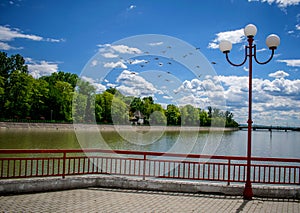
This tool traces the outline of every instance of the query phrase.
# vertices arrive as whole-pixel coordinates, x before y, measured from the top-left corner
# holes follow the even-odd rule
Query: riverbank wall
[[[33,123],[27,122],[29,123],[21,122],[0,122],[0,129],[26,129],[49,130],[86,130],[109,131],[147,131],[200,131],[207,132],[214,131],[219,132],[236,131],[240,129],[234,128],[210,127],[198,127],[176,126],[142,126],[120,125],[107,125],[85,124],[59,123]]]
[[[172,192],[187,193],[210,194],[215,194],[231,196],[242,196],[244,188],[243,184],[230,185],[219,183],[209,183],[192,181],[162,180],[153,179],[145,180],[140,179],[106,175],[96,175],[92,176],[77,176],[67,177],[63,179],[54,177],[52,178],[43,178],[0,180],[0,195],[6,195],[43,192],[64,190],[88,188],[93,187],[127,189],[144,190],[155,191]],[[300,199],[300,187],[285,186],[253,185],[253,193],[255,197],[277,198],[292,199]]]

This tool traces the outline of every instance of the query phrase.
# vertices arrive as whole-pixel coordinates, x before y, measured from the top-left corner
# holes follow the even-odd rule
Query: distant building
[[[131,124],[134,125],[142,125],[144,124],[144,120],[145,116],[138,110],[139,111],[135,111],[133,116],[130,120]]]

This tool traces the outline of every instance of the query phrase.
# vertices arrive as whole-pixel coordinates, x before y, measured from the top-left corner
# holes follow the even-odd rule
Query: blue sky
[[[242,29],[251,22],[257,26],[258,30],[255,40],[258,49],[257,58],[263,61],[267,59],[270,53],[265,44],[265,39],[269,34],[274,33],[280,36],[281,42],[272,61],[266,65],[253,65],[253,117],[254,123],[260,124],[283,125],[300,125],[300,0],[212,0],[208,1],[186,0],[158,0],[148,1],[144,0],[74,1],[63,1],[48,0],[42,1],[18,0],[0,1],[0,51],[4,51],[9,55],[18,53],[25,57],[31,74],[35,77],[46,75],[59,71],[71,72],[80,75],[95,85],[100,91],[110,86],[115,86],[125,94],[138,96],[151,95],[163,104],[170,103],[171,96],[170,92],[174,93],[173,98],[176,104],[190,103],[203,107],[207,104],[216,103],[221,99],[225,108],[233,112],[237,121],[241,123],[246,123],[247,117],[247,65],[238,68],[230,66],[218,48],[218,43],[225,38],[231,40],[233,47],[229,57],[236,63],[241,62],[244,56],[244,47],[246,40]],[[201,62],[201,67],[206,64],[212,75],[208,76],[203,70],[198,73],[193,72],[194,78],[187,74],[189,69],[184,70],[178,61],[174,61],[170,53],[164,60],[161,54],[157,62],[152,51],[149,56],[137,56],[129,61],[120,57],[121,54],[128,54],[121,51],[118,41],[129,37],[143,34],[155,34],[169,36],[190,44],[183,49],[196,48],[184,54],[200,52],[208,59]],[[119,60],[113,62],[106,61],[106,68],[110,68],[110,76],[88,76],[87,68],[98,63],[96,59],[101,54],[107,55],[100,60]],[[170,74],[170,78],[160,82],[160,86],[169,88],[168,94],[164,94],[162,89],[157,88],[157,78],[166,73]],[[189,90],[189,94],[180,96],[174,95],[181,91]],[[135,42],[126,41],[130,48],[136,48]],[[141,64],[152,60],[145,69],[141,70]],[[155,40],[147,43],[155,46],[153,42],[161,42]],[[177,45],[172,43],[173,48]],[[167,50],[158,49],[162,52]]]

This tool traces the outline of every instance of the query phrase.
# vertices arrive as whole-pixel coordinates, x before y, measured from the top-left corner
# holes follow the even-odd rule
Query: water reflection
[[[68,149],[91,148],[104,148],[147,151],[172,152],[206,154],[242,156],[246,156],[247,135],[247,131],[226,132],[222,134],[218,133],[206,133],[178,132],[165,132],[160,136],[148,134],[146,137],[141,137],[138,143],[133,143],[125,138],[123,134],[131,134],[130,132],[119,134],[118,132],[108,131],[101,132],[93,131],[82,131],[78,136],[71,130],[59,130],[5,129],[0,129],[0,149]],[[300,142],[300,132],[277,132],[259,131],[253,131],[252,144],[252,155],[266,157],[280,157],[299,158]],[[77,138],[77,137],[80,137],[80,145]]]

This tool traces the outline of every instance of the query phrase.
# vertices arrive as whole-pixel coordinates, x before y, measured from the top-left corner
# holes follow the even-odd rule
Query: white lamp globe
[[[275,35],[276,34],[272,34],[268,36],[266,40],[266,44],[269,48],[270,49],[275,49],[279,46],[280,42],[280,40],[279,36]]]
[[[226,53],[230,52],[231,48],[232,50],[232,45],[230,41],[224,40],[220,42],[219,47],[220,51],[224,53]]]
[[[248,24],[244,29],[244,34],[248,37],[254,37],[256,35],[257,31],[257,30],[256,26],[252,24]]]

